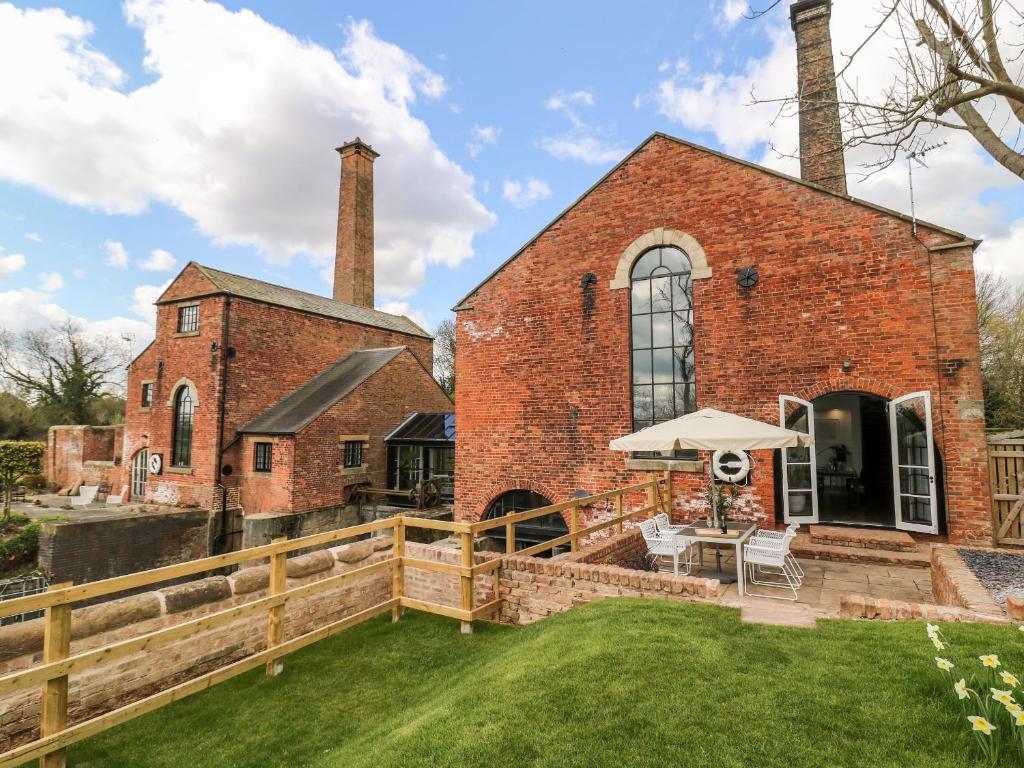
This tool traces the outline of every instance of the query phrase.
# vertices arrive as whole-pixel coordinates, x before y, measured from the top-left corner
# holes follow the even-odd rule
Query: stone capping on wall
[[[841,618],[876,619],[886,621],[900,621],[921,620],[951,622],[968,622],[998,624],[1006,624],[1010,622],[1001,612],[997,615],[989,613],[982,613],[961,607],[876,598],[858,594],[848,594],[840,596],[840,614]]]
[[[660,227],[636,238],[625,250],[618,260],[614,279],[610,282],[609,289],[629,288],[630,284],[630,272],[635,261],[642,253],[652,248],[663,245],[677,246],[686,253],[691,263],[691,280],[703,279],[712,277],[712,270],[708,263],[704,250],[695,238],[688,234],[677,230]]]
[[[987,588],[981,583],[959,555],[958,546],[936,544],[932,546],[931,563],[932,591],[937,601],[942,605],[959,607],[979,615],[1004,616],[1004,612],[996,602]]]

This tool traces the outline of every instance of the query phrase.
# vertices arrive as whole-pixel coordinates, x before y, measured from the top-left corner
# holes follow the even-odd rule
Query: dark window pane
[[[191,465],[191,454],[193,423],[194,403],[188,387],[181,387],[175,397],[172,450],[172,466],[187,467]]]
[[[194,332],[198,330],[198,305],[193,305],[178,308],[178,333]]]
[[[900,496],[901,514],[901,519],[905,522],[926,525],[931,525],[931,506],[929,498]]]
[[[692,325],[689,316],[689,312],[672,312],[674,336],[673,342],[676,347],[687,347],[692,343],[693,337]]]
[[[650,312],[650,281],[643,280],[632,283],[631,294],[631,310],[633,314],[645,314]]]
[[[651,315],[653,330],[652,346],[657,347],[668,347],[672,345],[672,337],[671,312]]]
[[[673,357],[671,348],[665,349],[655,349],[653,352],[653,379],[654,383],[673,383]]]
[[[696,392],[695,387],[692,383],[688,383],[677,384],[675,388],[676,406],[676,415],[683,415],[696,411]]]
[[[690,276],[688,275],[678,275],[673,278],[673,308],[683,310],[689,309],[692,305],[692,284],[690,280]]]
[[[669,420],[675,417],[674,400],[674,387],[670,384],[666,385],[654,385],[654,420],[659,422]]]
[[[272,443],[256,443],[254,446],[254,470],[260,472],[269,472],[272,468]]]
[[[929,480],[930,472],[927,468],[911,468],[899,467],[900,483],[900,492],[904,494],[908,494],[920,496],[930,496],[930,484]]]
[[[790,463],[809,463],[810,459],[810,448],[786,448],[786,460]]]
[[[652,270],[660,264],[660,258],[658,248],[644,253],[635,263],[631,273],[631,279],[635,280],[643,278],[649,277]]]
[[[649,420],[653,419],[653,402],[652,387],[648,386],[635,386],[634,391],[633,406],[635,420]]]
[[[692,383],[694,380],[694,356],[692,347],[675,347],[673,350],[673,357],[675,365],[675,380],[678,382],[688,382]]]
[[[667,276],[663,277],[657,277],[649,281],[651,286],[651,299],[653,312],[664,312],[670,310],[672,305],[671,284],[671,279]]]
[[[651,327],[649,315],[639,315],[633,317],[632,324],[632,344],[634,349],[639,349],[650,348],[651,344]]]
[[[691,265],[689,260],[682,250],[674,247],[665,247],[661,249],[661,263],[674,273],[683,272],[689,273],[691,269]]]
[[[633,352],[633,384],[648,384],[652,382],[652,364],[650,351],[646,350]]]
[[[809,464],[788,464],[787,468],[788,482],[788,488],[795,490],[811,490],[811,468]]]

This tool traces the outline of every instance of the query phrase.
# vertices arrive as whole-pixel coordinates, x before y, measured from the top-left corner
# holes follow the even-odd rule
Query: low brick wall
[[[39,565],[51,575],[53,582],[71,581],[80,584],[207,557],[212,554],[212,537],[210,513],[203,508],[184,509],[173,507],[144,507],[136,509],[134,514],[123,508],[59,522],[44,522],[40,535]]]
[[[500,594],[503,599],[500,619],[503,623],[527,624],[586,602],[613,597],[634,597],[688,599],[717,599],[720,584],[718,580],[626,569],[613,565],[600,565],[551,559],[510,556],[504,559],[500,575]]]
[[[634,527],[623,532],[582,548],[578,552],[563,554],[553,559],[559,561],[598,564],[617,564],[647,553],[647,548],[639,528]]]
[[[211,630],[72,675],[70,679],[69,704],[71,723],[79,722],[250,655],[266,646],[267,616],[260,613]],[[214,576],[75,610],[72,614],[72,654],[106,645],[259,599],[267,594],[269,565],[255,565],[226,576]],[[287,602],[286,637],[291,638],[336,621],[391,598],[391,572],[381,571],[340,587]],[[287,567],[289,589],[390,558],[391,537],[380,537],[289,558]],[[36,738],[39,720],[39,686],[34,686],[0,698],[0,752]],[[41,663],[43,619],[0,628],[0,675]]]
[[[1008,623],[1007,618],[1000,613],[981,613],[963,607],[882,599],[856,594],[840,596],[840,616],[844,618],[871,619],[886,621],[900,621],[921,620],[951,622],[972,622],[1002,624]]]
[[[350,504],[306,512],[285,513],[281,514],[269,513],[246,515],[242,522],[243,529],[242,542],[243,549],[269,544],[274,538],[282,536],[297,538],[357,525],[363,522],[358,505]]]
[[[405,569],[405,596],[452,607],[461,607],[461,576],[441,573],[408,566]],[[427,544],[406,542],[406,555],[411,558],[427,560],[455,565],[461,564],[461,549]],[[495,600],[494,586],[495,578],[493,574],[489,573],[474,577],[474,606],[478,607]],[[479,563],[500,557],[498,553],[484,552],[475,553],[474,563]]]
[[[1002,616],[1004,613],[985,586],[976,577],[960,556],[957,548],[949,545],[936,544],[932,546],[931,563],[932,592],[939,604],[947,606],[957,606],[972,612],[984,615]]]

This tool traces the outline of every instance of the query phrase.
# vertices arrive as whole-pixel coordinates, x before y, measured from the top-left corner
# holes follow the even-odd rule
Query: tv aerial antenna
[[[928,167],[924,159],[927,153],[944,146],[949,142],[945,141],[928,145],[922,138],[916,138],[910,144],[905,153],[907,160],[911,210],[912,224],[912,232],[915,237],[917,233],[917,226],[913,178],[913,168],[915,163],[923,168]]]

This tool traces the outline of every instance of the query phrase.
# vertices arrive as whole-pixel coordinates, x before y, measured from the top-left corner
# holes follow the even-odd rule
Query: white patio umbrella
[[[807,434],[710,408],[705,408],[681,417],[654,425],[611,441],[609,446],[612,451],[670,451],[688,449],[715,451],[720,449],[731,450],[755,450],[794,447],[808,447],[813,444],[813,438]]]
[[[663,422],[611,441],[609,447],[617,451],[668,452],[685,449],[713,451],[722,450],[756,450],[811,446],[814,440],[811,435],[714,409],[706,408],[669,421]],[[720,551],[716,547],[716,560],[719,579],[726,583],[734,580],[721,573]]]

